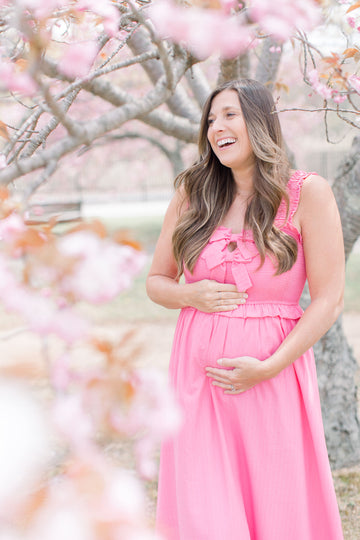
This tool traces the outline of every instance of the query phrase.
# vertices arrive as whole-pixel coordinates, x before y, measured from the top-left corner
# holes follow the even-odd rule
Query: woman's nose
[[[212,124],[212,128],[217,131],[222,131],[223,129],[223,123],[221,119],[222,118],[217,118],[213,120]]]

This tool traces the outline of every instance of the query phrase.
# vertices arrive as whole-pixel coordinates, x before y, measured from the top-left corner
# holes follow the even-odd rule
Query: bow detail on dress
[[[223,264],[224,275],[225,277],[226,267],[225,263],[230,263],[231,271],[236,285],[239,291],[245,291],[253,285],[247,268],[247,264],[252,261],[255,257],[259,255],[256,245],[253,239],[249,238],[245,232],[244,236],[239,234],[232,234],[231,230],[220,227],[214,233],[210,239],[207,247],[204,253],[204,258],[209,269],[211,270]],[[237,243],[235,248],[232,252],[228,248],[229,243]]]

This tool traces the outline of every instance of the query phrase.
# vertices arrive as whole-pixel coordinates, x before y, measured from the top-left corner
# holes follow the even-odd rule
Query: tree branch
[[[198,123],[194,124],[187,119],[180,116],[176,116],[164,110],[153,110],[151,113],[141,115],[141,121],[161,131],[165,134],[178,138],[186,142],[196,143],[198,134]],[[84,89],[92,94],[97,96],[117,107],[121,106],[127,103],[131,103],[135,100],[131,95],[117,87],[107,80],[97,79],[88,84],[84,84]],[[55,62],[46,60],[43,66],[44,73],[51,77],[56,78],[58,72]],[[74,79],[68,78],[66,79],[71,82]]]
[[[268,37],[263,40],[263,44],[256,72],[255,78],[260,82],[267,85],[267,86],[271,92],[273,89],[274,83],[276,80],[282,54],[282,45],[281,45],[271,37]]]
[[[183,87],[177,85],[177,87],[173,94],[167,102],[167,104],[171,112],[178,116],[181,116],[197,123],[200,119],[200,111],[189,98]],[[129,48],[132,50],[133,54],[138,55],[152,48],[151,39],[144,29],[140,28],[131,38],[128,43]],[[159,61],[154,60],[142,63],[142,66],[152,83],[155,84],[158,79],[163,76],[164,72],[162,65]]]
[[[192,91],[197,102],[200,108],[202,109],[205,102],[211,91],[210,86],[200,66],[194,64],[190,69],[185,72],[185,77],[189,86]]]
[[[21,159],[15,164],[9,166],[0,172],[0,185],[6,185],[18,177],[40,168],[46,167],[47,163],[57,161],[63,156],[73,151],[78,148],[83,144],[89,144],[106,133],[121,126],[122,124],[131,119],[140,118],[159,106],[167,100],[171,92],[167,86],[167,82],[165,76],[159,80],[154,88],[149,91],[147,95],[139,99],[135,99],[116,109],[106,113],[96,119],[81,125],[81,136],[74,137],[70,136],[54,144],[51,148],[40,151],[35,155],[26,159]],[[175,81],[178,81],[183,75],[186,68],[186,62],[174,67]]]
[[[218,76],[217,84],[219,85],[232,80],[239,78],[240,73],[240,69],[239,56],[231,59],[227,59],[221,58],[220,61],[220,68]]]

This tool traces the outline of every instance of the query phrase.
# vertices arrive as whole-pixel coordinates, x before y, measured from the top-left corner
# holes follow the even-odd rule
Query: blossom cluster
[[[119,32],[120,22],[120,11],[111,0],[103,0],[99,2],[95,0],[2,0],[0,4],[1,14],[5,30],[2,35],[2,45],[0,51],[0,87],[25,96],[34,96],[38,90],[37,73],[42,54],[56,41],[59,45],[63,42],[57,53],[58,58],[59,70],[67,76],[77,78],[85,78],[92,69],[99,50],[99,46],[96,38],[103,33],[112,38]],[[20,57],[14,56],[12,46],[15,31],[17,35],[17,46],[22,51]]]
[[[281,0],[275,3],[268,0],[253,0],[247,8],[244,3],[230,2],[222,2],[217,5],[218,9],[206,9],[198,7],[187,8],[179,5],[170,0],[159,0],[151,6],[149,11],[151,19],[159,36],[163,38],[169,38],[175,42],[184,44],[193,54],[201,59],[205,58],[214,53],[219,53],[225,58],[230,58],[242,53],[247,49],[252,47],[257,43],[256,38],[263,35],[271,35],[278,41],[286,41],[294,32],[298,28],[306,31],[312,29],[320,20],[319,6],[312,0],[305,0],[300,3],[289,0]]]
[[[50,393],[43,399],[33,389],[33,373],[29,367],[31,359],[0,366],[0,437],[3,442],[0,446],[0,538],[11,540],[62,540],[69,537],[79,540],[160,539],[148,524],[144,488],[139,478],[152,478],[156,471],[154,452],[162,438],[172,433],[180,425],[180,413],[163,374],[137,366],[138,346],[134,335],[126,334],[114,340],[100,338],[77,306],[86,302],[93,304],[108,302],[129,286],[144,265],[145,257],[135,242],[118,233],[110,238],[100,223],[81,223],[60,234],[55,224],[30,225],[6,191],[2,191],[0,211],[0,300],[5,310],[12,312],[22,319],[24,331],[32,331],[41,341],[53,334],[64,342],[64,347],[58,347],[46,359],[47,383]],[[110,440],[113,445],[132,444],[136,470],[130,470],[106,454],[106,446]],[[84,350],[80,365],[76,358],[76,350]]]

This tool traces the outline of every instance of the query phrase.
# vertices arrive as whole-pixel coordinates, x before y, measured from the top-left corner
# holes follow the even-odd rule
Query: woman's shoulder
[[[332,194],[331,186],[327,180],[315,172],[307,172],[300,170],[292,171],[288,186],[289,195],[296,193],[299,199],[298,202],[299,204],[305,200],[312,198],[318,199],[323,197],[327,197]]]
[[[320,212],[322,207],[323,207],[334,200],[334,196],[329,182],[321,176],[315,173],[310,173],[303,181],[299,203],[299,210],[302,211]]]
[[[332,196],[332,191],[329,183],[325,178],[314,172],[308,172],[301,170],[293,170],[288,183],[287,188],[290,200],[290,205],[295,209],[309,199],[315,199],[321,201],[323,197],[327,198]]]
[[[300,214],[305,214],[310,211],[312,213],[318,204],[318,211],[323,203],[327,204],[332,196],[331,189],[327,181],[316,173],[299,170],[291,170],[290,177],[287,186],[287,190],[289,198],[289,205],[288,210],[284,199],[281,203],[276,218],[276,223],[291,226],[293,225],[300,230]]]

